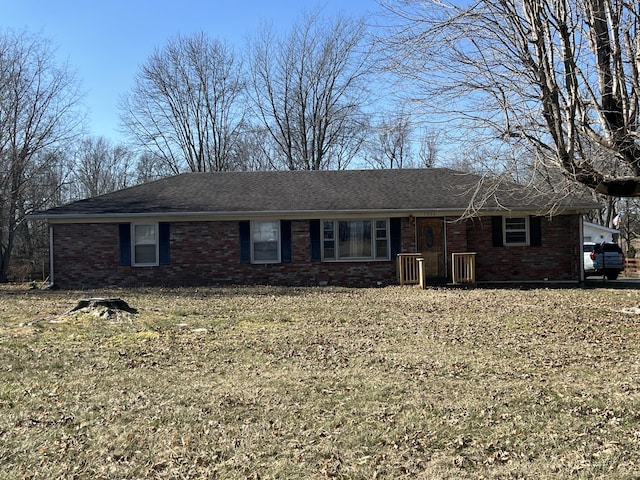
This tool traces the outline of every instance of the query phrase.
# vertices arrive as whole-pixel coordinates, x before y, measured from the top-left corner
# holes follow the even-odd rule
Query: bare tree
[[[261,125],[248,125],[243,129],[243,133],[239,141],[238,156],[243,159],[242,165],[238,165],[238,170],[253,171],[260,171],[275,170],[279,167],[271,160],[278,156],[274,151],[274,144],[267,129]]]
[[[17,230],[26,219],[26,215],[46,202],[50,194],[43,191],[41,199],[27,194],[34,183],[42,178],[42,173],[52,170],[46,160],[52,160],[45,153],[70,141],[79,130],[83,118],[76,110],[80,96],[74,76],[66,66],[59,66],[54,63],[54,52],[49,41],[38,36],[25,33],[6,32],[0,35],[0,281],[7,281],[7,271],[15,243]]]
[[[134,184],[140,184],[156,180],[170,176],[174,173],[168,166],[164,159],[148,152],[144,152],[139,155],[135,163],[135,177]]]
[[[414,161],[412,139],[413,128],[409,117],[404,114],[395,115],[383,120],[380,124],[373,128],[372,140],[368,143],[366,159],[369,164],[375,168],[391,169],[396,168],[410,168],[415,166]]]
[[[103,137],[87,137],[80,141],[76,155],[71,182],[72,198],[77,199],[99,195],[127,187],[135,183],[132,178],[132,152],[123,145],[113,146],[109,140]]]
[[[185,170],[196,171],[218,171],[230,169],[237,159],[234,158],[239,128],[242,124],[244,116],[243,93],[245,89],[241,65],[233,51],[222,42],[210,39],[206,34],[202,33],[189,37],[178,37],[168,42],[165,47],[154,52],[141,68],[131,93],[120,100],[122,126],[132,137],[137,145],[154,156],[162,158],[175,174]]]
[[[418,155],[420,166],[428,168],[435,167],[438,160],[439,148],[439,134],[436,130],[431,130],[425,127],[423,130],[422,135],[420,139]]]
[[[389,67],[401,73],[430,105],[436,116],[449,118],[454,126],[463,126],[467,137],[517,144],[526,143],[534,150],[538,167],[561,169],[569,180],[578,182],[600,193],[616,196],[640,196],[640,148],[639,139],[640,101],[640,3],[621,0],[480,0],[463,6],[442,0],[418,1],[390,0],[384,4],[392,14],[397,27],[388,39],[393,54],[389,56]]]
[[[314,170],[346,167],[361,147],[366,133],[363,127],[363,108],[367,102],[367,79],[369,57],[365,43],[366,28],[363,22],[339,16],[328,21],[315,12],[302,17],[285,37],[276,36],[270,28],[264,26],[250,43],[251,71],[251,93],[257,115],[268,131],[277,156],[271,163],[290,169]]]
[[[37,273],[42,280],[48,271],[49,257],[49,231],[46,222],[29,220],[28,214],[34,211],[61,205],[71,200],[69,193],[71,167],[65,141],[57,147],[40,151],[34,155],[31,162],[34,167],[30,170],[29,179],[24,185],[17,216],[23,220],[16,223],[9,271],[12,280],[24,281],[32,279],[32,274]]]

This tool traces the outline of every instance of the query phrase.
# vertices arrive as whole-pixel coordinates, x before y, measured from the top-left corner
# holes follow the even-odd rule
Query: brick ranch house
[[[452,279],[451,258],[455,252],[474,252],[476,282],[581,282],[582,276],[581,255],[582,213],[595,205],[573,200],[555,205],[553,216],[545,215],[551,205],[543,201],[531,199],[526,189],[516,185],[496,187],[480,177],[447,169],[403,169],[395,170],[299,171],[186,173],[36,213],[31,217],[49,221],[51,283],[60,288],[90,288],[110,286],[170,286],[240,284],[374,286],[398,283],[398,253],[418,253],[428,261],[428,280],[445,281]]]

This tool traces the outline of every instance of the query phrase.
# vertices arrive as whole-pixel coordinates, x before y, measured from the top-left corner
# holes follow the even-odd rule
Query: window
[[[522,245],[529,245],[529,217],[516,217],[510,218],[504,217],[504,230],[503,228],[504,236],[504,245],[509,245],[513,246]]]
[[[389,223],[387,219],[368,220],[323,220],[322,237],[322,258],[327,261],[338,260],[365,260],[372,259],[389,260]]]
[[[158,265],[158,223],[139,223],[137,224],[132,224],[132,246],[133,266]]]
[[[252,241],[251,245],[252,257],[252,263],[275,263],[280,262],[280,221],[255,221],[251,223],[251,237]]]

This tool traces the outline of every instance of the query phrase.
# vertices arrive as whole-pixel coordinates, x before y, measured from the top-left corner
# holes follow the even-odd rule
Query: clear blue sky
[[[0,29],[27,30],[50,38],[57,47],[59,62],[67,61],[77,75],[86,94],[84,100],[89,112],[89,134],[105,136],[117,142],[118,112],[115,106],[119,96],[129,91],[139,67],[157,47],[163,47],[169,39],[179,34],[186,35],[201,31],[241,48],[245,37],[255,32],[261,21],[271,22],[279,31],[286,31],[288,27],[302,12],[320,8],[323,14],[331,15],[337,12],[357,16],[366,16],[380,9],[374,0],[321,0],[317,2],[309,0],[112,0],[0,0]]]

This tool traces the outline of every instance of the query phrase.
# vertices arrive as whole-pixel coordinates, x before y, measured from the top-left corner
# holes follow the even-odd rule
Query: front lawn
[[[637,290],[599,288],[508,290],[484,289],[466,290],[389,287],[373,289],[242,287],[235,288],[120,290],[81,292],[27,290],[18,286],[0,289],[0,478],[115,478],[229,478],[248,479],[343,478],[347,479],[400,478],[449,479],[470,478],[638,478],[640,471],[640,315],[632,311],[640,302]],[[121,297],[140,313],[103,318],[81,312],[65,316],[81,297]]]

